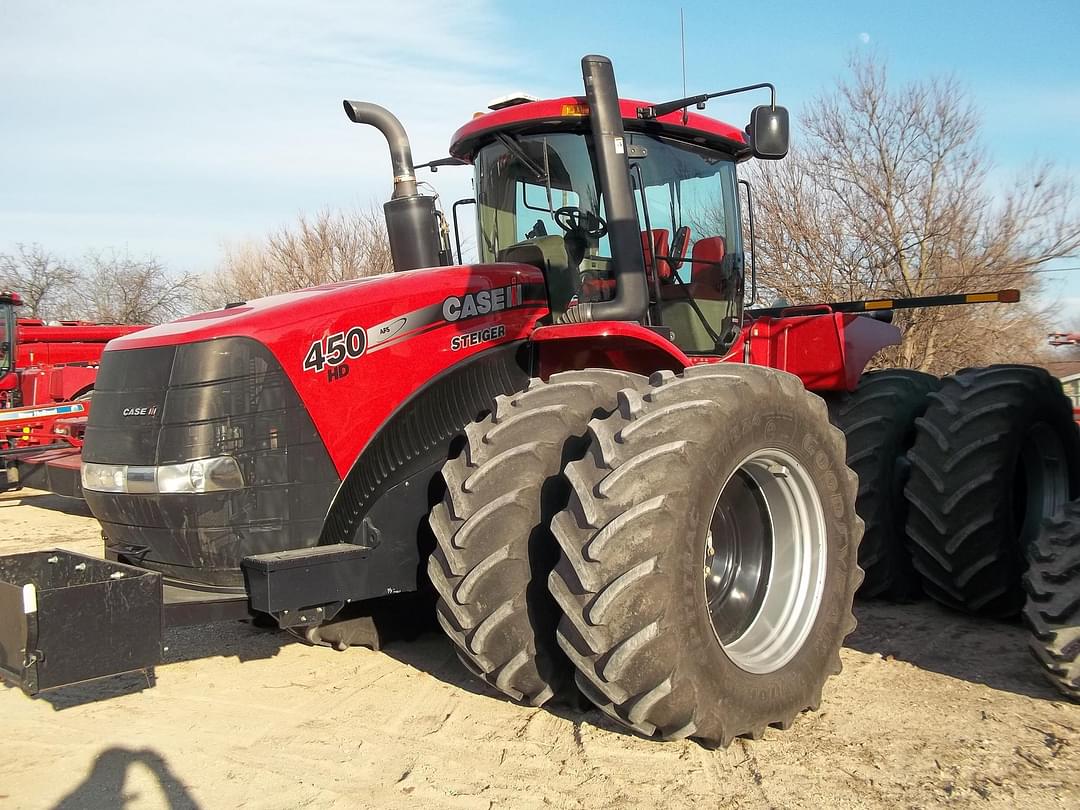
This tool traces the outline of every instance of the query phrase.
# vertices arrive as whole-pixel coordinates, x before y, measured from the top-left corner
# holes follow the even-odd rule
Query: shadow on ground
[[[458,658],[451,643],[433,622],[432,627],[411,640],[392,641],[380,651],[398,661],[456,688],[493,700],[513,703],[511,699],[468,671]],[[573,687],[568,684],[555,698],[544,705],[542,710],[573,723],[575,738],[580,741],[580,726],[584,722],[614,733],[635,736],[599,710]]]
[[[127,806],[128,801],[143,797],[125,792],[125,784],[131,765],[141,765],[151,772],[166,799],[169,810],[197,810],[198,806],[181,781],[177,778],[161,755],[151,749],[131,750],[117,747],[107,749],[98,755],[90,772],[84,780],[55,806],[54,810],[82,810],[86,808],[121,808]]]
[[[7,506],[30,506],[82,517],[94,517],[85,501],[79,498],[66,497],[50,493],[33,490],[28,490],[8,495],[0,499],[0,508]]]
[[[299,643],[296,639],[284,632],[259,628],[249,622],[235,621],[210,625],[166,629],[164,636],[164,653],[161,667],[186,661],[218,657],[235,657],[241,662],[275,657],[285,645]],[[39,693],[33,698],[45,702],[58,711],[140,692],[153,687],[156,673],[139,671],[98,679]],[[7,688],[18,688],[5,683]]]
[[[868,601],[855,604],[858,627],[844,645],[857,651],[903,661],[927,671],[1041,700],[1058,701],[1061,696],[1044,681],[1040,669],[1027,650],[1027,632],[1019,625],[955,614],[929,601],[902,605]],[[509,700],[466,669],[434,621],[418,621],[413,611],[403,629],[396,621],[386,622],[382,653],[452,686],[494,700]],[[272,658],[287,644],[302,643],[284,631],[258,628],[249,622],[236,621],[206,626],[167,629],[163,666],[191,660],[215,657],[234,657],[241,661]],[[42,693],[38,697],[60,710],[144,690],[153,684],[152,674],[132,673]],[[578,725],[582,720],[615,732],[624,729],[590,705],[571,687],[544,708]],[[346,655],[327,648],[321,652],[327,656]]]
[[[1039,667],[1028,651],[1027,631],[1018,624],[963,615],[946,609],[930,601],[899,605],[873,601],[859,601],[854,608],[859,627],[846,641],[844,646],[866,653],[878,653],[885,657],[907,662],[921,669],[1000,690],[1035,698],[1056,701],[1062,698],[1044,679]]]

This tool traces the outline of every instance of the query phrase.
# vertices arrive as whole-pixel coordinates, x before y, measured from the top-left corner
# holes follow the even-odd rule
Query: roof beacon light
[[[494,99],[488,103],[488,109],[494,111],[526,103],[538,101],[539,97],[520,91],[515,92]]]

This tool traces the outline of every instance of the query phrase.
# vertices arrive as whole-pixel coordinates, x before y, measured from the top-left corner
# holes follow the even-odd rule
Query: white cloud
[[[289,0],[227,3],[191,0],[182,4],[137,2],[5,4],[0,36],[0,104],[6,124],[0,128],[0,152],[9,166],[0,187],[0,210],[23,212],[24,216],[0,218],[0,250],[9,242],[37,240],[63,251],[124,242],[126,220],[137,222],[142,241],[175,244],[174,228],[204,246],[193,253],[212,257],[223,234],[249,234],[253,221],[263,231],[291,218],[302,209],[386,199],[391,185],[386,143],[374,130],[349,124],[341,108],[342,97],[374,101],[392,109],[408,128],[417,161],[445,155],[451,134],[490,98],[507,89],[515,65],[490,46],[501,35],[501,17],[492,2],[447,3],[436,0],[402,0],[380,4],[339,0],[304,4]],[[448,198],[468,190],[466,171],[440,172],[435,178]],[[99,224],[94,245],[84,243],[89,220]]]

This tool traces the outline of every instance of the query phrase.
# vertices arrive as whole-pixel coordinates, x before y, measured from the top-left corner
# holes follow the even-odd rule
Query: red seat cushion
[[[641,238],[646,270],[651,280],[654,255],[661,257],[670,255],[669,240],[669,231],[665,229],[652,229],[652,239],[649,238],[650,231],[641,231]],[[660,257],[657,261],[657,270],[661,280],[670,280],[672,273],[671,263],[667,260]]]
[[[724,237],[703,237],[694,244],[691,257],[691,293],[697,298],[724,300],[730,297],[729,280],[724,273],[722,264],[726,250]]]

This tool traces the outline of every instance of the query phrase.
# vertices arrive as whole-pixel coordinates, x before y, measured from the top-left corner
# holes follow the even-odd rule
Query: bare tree
[[[176,318],[188,311],[196,278],[192,274],[171,275],[160,262],[153,257],[135,258],[125,253],[112,251],[107,253],[91,253],[84,258],[85,298],[79,311],[99,322],[132,323],[158,323]]]
[[[45,319],[71,317],[71,296],[75,288],[79,274],[76,268],[38,244],[20,244],[15,245],[15,252],[0,254],[0,289],[18,292],[24,301],[24,314],[29,317]]]
[[[389,272],[393,268],[382,213],[373,207],[359,211],[335,213],[324,209],[311,218],[301,214],[297,221],[270,234],[264,242],[227,246],[224,257],[217,270],[202,279],[195,301],[201,308],[214,309],[232,301],[245,300],[307,287]]]
[[[850,78],[808,107],[804,117],[805,140],[785,161],[757,166],[755,182],[757,260],[765,290],[799,303],[857,298],[915,296],[1016,287],[1023,291],[1027,305],[911,310],[896,315],[904,335],[904,344],[880,361],[939,373],[964,365],[1035,357],[1043,351],[1039,313],[1031,302],[1041,283],[1037,271],[1044,263],[1080,252],[1080,218],[1075,217],[1074,188],[1045,163],[1017,178],[1000,198],[992,194],[987,177],[991,165],[979,141],[979,119],[965,92],[954,79],[930,79],[892,88],[885,66],[871,59],[854,59]]]

